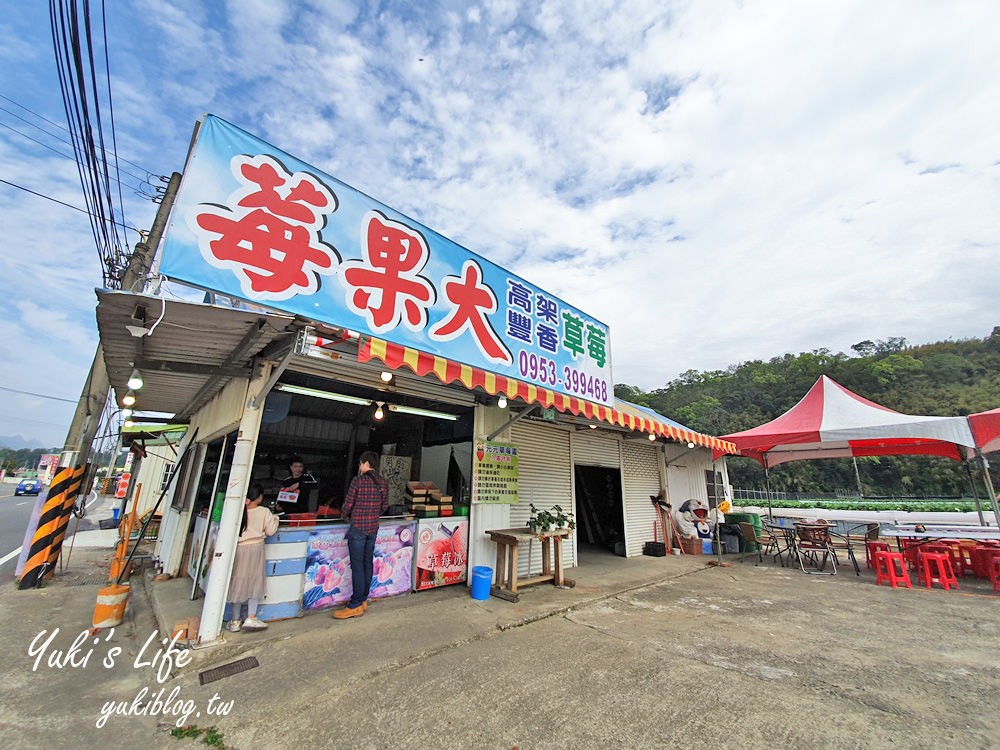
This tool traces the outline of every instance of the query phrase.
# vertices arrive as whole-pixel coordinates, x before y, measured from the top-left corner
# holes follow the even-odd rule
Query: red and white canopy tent
[[[903,414],[877,404],[856,394],[823,375],[794,407],[770,422],[748,430],[727,435],[720,438],[735,444],[739,455],[755,458],[767,469],[788,461],[808,459],[887,455],[936,455],[958,460],[967,460],[977,454],[977,442],[968,417],[941,417]],[[991,494],[994,512],[1000,526],[1000,513]],[[1000,443],[1000,416],[998,416],[996,440]],[[994,424],[984,418],[983,424]]]
[[[972,432],[979,450],[984,453],[1000,451],[1000,408],[971,415],[968,418]]]

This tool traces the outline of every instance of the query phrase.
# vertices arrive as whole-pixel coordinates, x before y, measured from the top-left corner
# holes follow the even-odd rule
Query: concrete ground
[[[41,591],[0,590],[0,617],[7,647],[1,651],[0,743],[19,748],[67,745],[158,748],[206,747],[205,736],[177,740],[168,734],[176,721],[194,726],[194,732],[216,726],[224,746],[236,748],[599,748],[1000,748],[1000,597],[986,582],[966,576],[959,591],[880,588],[870,572],[845,569],[836,577],[814,576],[753,558],[726,556],[727,567],[715,568],[698,556],[625,559],[582,550],[576,588],[533,587],[517,602],[472,600],[465,587],[452,587],[375,602],[363,618],[335,622],[325,612],[271,625],[266,632],[227,634],[222,645],[189,651],[192,661],[159,682],[145,640],[199,605],[187,601],[190,580],[153,582],[149,571],[136,574],[124,625],[81,646],[94,652],[85,667],[47,661],[89,624],[109,551],[98,547],[76,549],[70,569]],[[198,674],[246,656],[256,656],[260,666],[201,686]],[[33,671],[32,639],[56,627],[61,629]],[[168,715],[135,715],[148,701],[136,697],[147,686]],[[109,717],[102,729],[96,725],[109,701],[133,715]]]

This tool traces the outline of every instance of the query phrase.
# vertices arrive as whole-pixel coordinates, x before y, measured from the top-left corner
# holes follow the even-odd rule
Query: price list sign
[[[476,448],[472,482],[472,497],[474,503],[493,504],[518,504],[518,447],[509,443],[485,441],[477,443]]]

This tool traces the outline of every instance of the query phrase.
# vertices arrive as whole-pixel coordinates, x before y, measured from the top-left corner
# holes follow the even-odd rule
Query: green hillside
[[[905,413],[941,416],[963,415],[1000,407],[1000,325],[987,338],[939,342],[914,346],[901,338],[856,343],[851,354],[833,353],[826,349],[740,363],[719,371],[687,371],[661,388],[648,393],[627,384],[616,385],[616,396],[650,407],[696,430],[717,436],[758,426],[782,414],[797,403],[823,373],[858,394],[884,406]],[[950,497],[972,494],[966,465],[935,457],[874,457],[857,460],[865,495],[904,495]],[[810,494],[858,489],[852,462],[846,459],[789,462],[770,470],[771,490]],[[728,458],[731,480],[735,487],[764,488],[765,477],[760,465],[750,459]],[[1000,454],[994,454],[993,482],[1000,487]]]

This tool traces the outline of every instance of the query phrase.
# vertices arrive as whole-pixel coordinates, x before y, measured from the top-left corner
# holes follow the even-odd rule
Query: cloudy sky
[[[141,194],[183,164],[194,122],[207,112],[217,114],[494,261],[611,326],[615,380],[651,390],[681,373],[822,348],[846,352],[857,341],[901,336],[913,343],[986,336],[1000,321],[996,304],[1000,267],[1000,61],[992,31],[1000,26],[1000,5],[988,2],[903,1],[810,3],[760,0],[518,2],[514,0],[395,2],[236,0],[118,0],[107,5],[108,57],[122,175],[125,224],[147,229],[156,210]],[[4,271],[0,276],[0,433],[61,446],[96,345],[95,289],[102,273],[86,215],[5,184],[12,183],[78,207],[84,205],[59,91],[46,3],[17,3],[0,22],[0,252]]]

